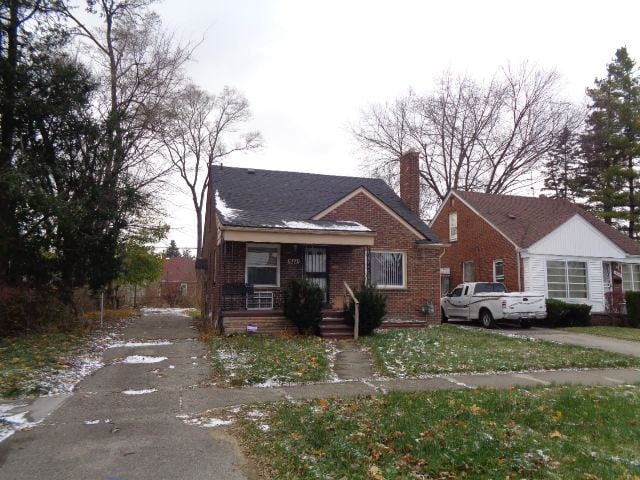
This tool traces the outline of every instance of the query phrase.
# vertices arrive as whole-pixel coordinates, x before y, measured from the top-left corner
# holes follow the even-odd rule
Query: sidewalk
[[[463,374],[456,374],[418,378],[396,379],[381,379],[373,378],[331,383],[321,383],[267,388],[257,387],[247,387],[234,389],[216,388],[209,388],[200,392],[202,407],[209,409],[275,401],[287,401],[335,397],[346,397],[358,395],[371,395],[399,391],[407,392],[420,391],[453,390],[483,388],[508,389],[514,387],[526,387],[559,385],[612,386],[626,384],[640,383],[640,368],[627,368],[625,369],[597,369],[518,372]]]

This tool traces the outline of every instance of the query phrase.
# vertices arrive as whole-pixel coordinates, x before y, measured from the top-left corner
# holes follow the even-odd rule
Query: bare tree
[[[423,96],[410,92],[404,97],[383,105],[374,105],[362,113],[360,124],[351,129],[364,154],[366,168],[375,175],[385,178],[397,176],[397,160],[406,150],[413,148],[421,153],[420,175],[428,203],[427,210],[432,209],[452,189],[483,191],[489,193],[507,193],[519,189],[528,179],[529,172],[536,167],[553,145],[558,133],[566,124],[568,104],[558,100],[557,87],[559,76],[555,71],[545,71],[532,68],[525,64],[515,70],[506,67],[487,82],[481,83],[465,76],[455,76],[447,72],[440,78],[436,92]]]
[[[183,79],[182,70],[192,53],[194,46],[180,44],[172,35],[163,29],[158,15],[148,9],[154,0],[86,0],[86,11],[99,19],[99,26],[95,27],[78,16],[75,10],[61,3],[59,9],[75,26],[75,31],[88,47],[94,66],[98,71],[98,77],[103,79],[102,100],[96,107],[97,112],[106,123],[109,148],[109,167],[104,174],[115,183],[124,174],[141,190],[149,187],[154,189],[153,183],[169,171],[169,166],[158,162],[161,158],[158,154],[162,144],[157,126],[162,123],[161,115],[172,100]]]
[[[239,127],[251,118],[248,101],[243,95],[233,88],[225,87],[218,95],[212,95],[192,84],[187,84],[176,98],[166,116],[167,121],[164,136],[165,154],[181,177],[191,195],[197,222],[197,255],[201,255],[203,232],[203,209],[210,180],[209,171],[211,166],[221,161],[233,153],[253,150],[262,147],[261,133],[254,131],[239,133]]]

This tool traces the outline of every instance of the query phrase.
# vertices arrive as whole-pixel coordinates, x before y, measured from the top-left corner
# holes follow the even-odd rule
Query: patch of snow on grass
[[[134,390],[130,389],[128,390],[122,391],[123,394],[128,395],[141,395],[153,393],[159,391],[155,388],[149,388],[151,389],[146,389]]]
[[[129,356],[124,359],[121,363],[130,364],[147,364],[158,363],[164,361],[168,359],[167,357],[158,357],[138,355],[132,355],[134,356]]]

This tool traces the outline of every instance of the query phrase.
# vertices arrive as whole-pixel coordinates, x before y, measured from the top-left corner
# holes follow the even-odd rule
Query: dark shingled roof
[[[440,243],[439,239],[420,218],[407,207],[395,193],[383,180],[368,178],[339,176],[292,172],[213,166],[212,173],[213,189],[223,201],[227,208],[237,210],[231,215],[220,216],[224,225],[252,227],[285,227],[284,222],[306,221],[360,187],[364,187],[433,243]],[[327,222],[335,225],[344,224],[347,229],[354,224],[347,222]],[[318,227],[322,228],[323,221],[317,221]]]
[[[640,244],[586,211],[581,207],[566,200],[547,198],[543,197],[539,198],[510,195],[498,195],[474,192],[457,191],[453,192],[476,210],[517,245],[522,248],[527,248],[553,231],[576,214],[581,216],[606,237],[629,255],[640,255]]]

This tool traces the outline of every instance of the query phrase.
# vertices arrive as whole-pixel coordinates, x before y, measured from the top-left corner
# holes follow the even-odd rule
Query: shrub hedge
[[[626,306],[628,322],[630,326],[635,327],[640,327],[640,291],[626,291],[625,296]]]
[[[360,303],[359,318],[359,335],[367,335],[373,332],[374,329],[380,326],[383,318],[387,314],[386,305],[386,297],[372,285],[363,282],[359,290],[357,290],[353,293]],[[344,309],[345,313],[344,317],[348,324],[355,325],[355,304],[351,299]]]
[[[301,334],[310,335],[314,335],[317,333],[321,319],[321,311],[324,304],[324,293],[322,289],[312,282],[305,278],[293,278],[288,284],[284,292],[284,313],[286,317],[294,322]]]
[[[555,299],[546,299],[547,317],[544,321],[538,323],[541,325],[553,328],[559,327],[578,326],[589,326],[591,323],[591,306],[583,304],[571,304]]]

